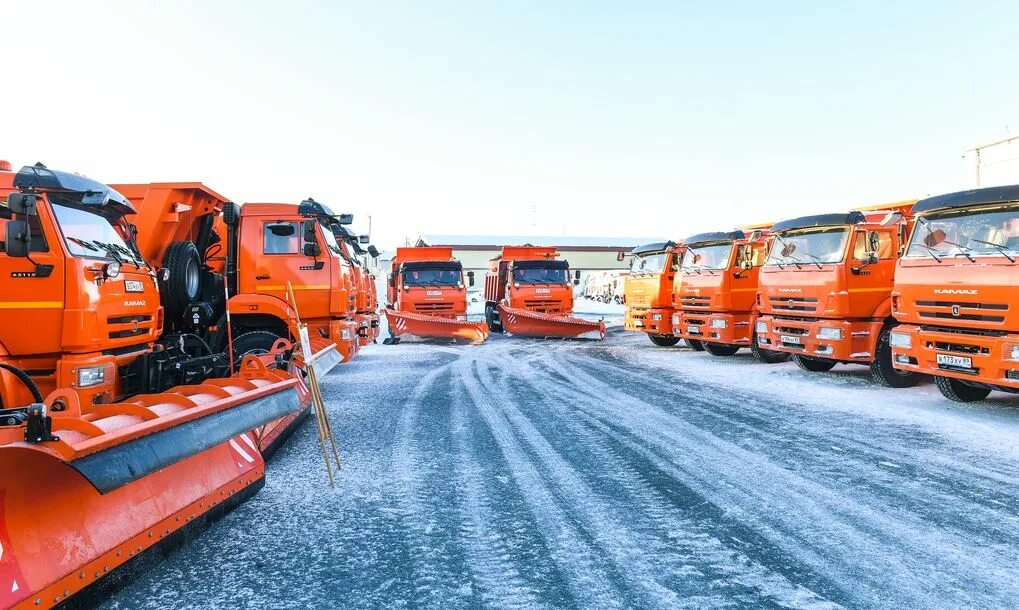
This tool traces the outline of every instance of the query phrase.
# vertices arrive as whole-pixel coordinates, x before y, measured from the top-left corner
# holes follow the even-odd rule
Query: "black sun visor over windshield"
[[[731,241],[744,239],[745,233],[739,230],[725,232],[708,232],[692,235],[683,241],[687,245],[699,243],[721,241]]]
[[[17,189],[60,192],[73,196],[74,202],[85,207],[101,207],[106,212],[113,212],[119,215],[136,213],[134,206],[119,192],[100,182],[78,175],[46,168],[40,162],[33,166],[24,166],[14,177],[13,186]]]
[[[772,233],[790,230],[827,226],[854,225],[865,221],[865,217],[859,210],[847,213],[835,213],[807,216],[784,221],[775,224],[771,229]]]
[[[987,204],[1003,203],[1019,201],[1019,185],[1004,186],[983,188],[956,192],[923,199],[915,203],[911,211],[915,214],[934,210],[975,206]]]
[[[659,242],[641,245],[632,249],[629,254],[637,256],[649,253],[666,251],[665,250],[676,246],[675,242],[671,241]]]
[[[568,269],[569,265],[567,261],[563,260],[524,260],[520,261],[515,261],[513,265],[513,269]]]
[[[426,269],[433,270],[453,270],[458,271],[462,270],[462,264],[458,261],[413,261],[411,262],[406,262],[401,265],[401,269],[405,271],[422,270]]]

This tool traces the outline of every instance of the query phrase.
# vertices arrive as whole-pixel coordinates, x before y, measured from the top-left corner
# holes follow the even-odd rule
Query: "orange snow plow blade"
[[[386,308],[385,312],[391,333],[396,339],[413,338],[441,338],[460,339],[476,343],[484,342],[490,334],[489,328],[485,322],[473,322],[463,319],[447,318],[400,311]]]
[[[518,308],[512,308],[500,303],[499,308],[500,319],[505,330],[512,335],[536,337],[559,337],[600,340],[605,339],[606,331],[604,322],[600,321],[594,322],[570,316],[554,315]]]
[[[260,427],[298,410],[309,394],[301,381],[285,372],[267,369],[257,358],[247,358],[236,376],[177,387],[160,394],[140,395],[120,404],[79,405],[76,393],[57,389],[45,399],[46,409],[32,405],[0,428],[0,607],[48,608],[61,603],[87,607],[105,598],[142,569],[159,561],[164,553],[198,533],[202,527],[253,495],[264,483],[264,463],[258,449]]]

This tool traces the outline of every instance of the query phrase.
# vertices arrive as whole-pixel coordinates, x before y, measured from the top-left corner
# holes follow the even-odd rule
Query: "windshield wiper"
[[[920,243],[925,248],[932,258],[934,258],[939,264],[943,260],[937,256],[931,246],[926,243],[925,239],[922,239]],[[933,232],[928,222],[923,217],[917,217],[917,221],[924,227],[927,232],[927,236],[933,235]]]
[[[974,238],[968,238],[972,241],[980,243],[991,246],[998,250],[999,253],[1006,257],[1009,261],[1014,263],[1016,260],[1015,258],[1008,254],[1006,248],[1003,246],[995,243]]]
[[[819,269],[823,269],[820,258],[806,251],[802,253],[811,258],[814,263]]]
[[[74,237],[67,237],[68,240],[91,251],[101,251],[90,242]]]

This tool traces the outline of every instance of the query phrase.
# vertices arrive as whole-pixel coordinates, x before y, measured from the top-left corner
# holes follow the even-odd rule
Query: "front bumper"
[[[672,334],[671,319],[675,310],[668,308],[661,308],[643,309],[627,307],[624,319],[624,329],[628,331],[649,333],[650,334],[668,335]]]
[[[954,378],[997,386],[1019,389],[1019,361],[1011,359],[1013,346],[1019,345],[1019,334],[1012,333],[996,336],[966,333],[964,329],[955,329],[962,332],[949,332],[924,329],[914,325],[899,325],[892,332],[910,336],[911,348],[892,347],[892,360],[895,367],[901,370]],[[937,361],[939,355],[969,359],[971,366],[942,364]]]
[[[767,332],[758,332],[758,341],[760,346],[770,350],[847,362],[869,363],[873,360],[878,337],[882,328],[882,322],[862,320],[855,321],[822,319],[805,321],[777,318],[771,315],[765,315],[758,318],[758,325],[763,323],[767,325]],[[841,330],[841,338],[820,338],[821,328]]]
[[[673,315],[671,333],[684,339],[705,341],[716,343],[735,345],[750,345],[753,333],[753,325],[756,315],[748,313],[734,314],[726,313],[682,310]]]

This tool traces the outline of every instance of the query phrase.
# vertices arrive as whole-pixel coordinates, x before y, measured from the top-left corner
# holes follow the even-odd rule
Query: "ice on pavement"
[[[807,374],[790,363],[768,366],[741,355],[726,359],[678,348],[656,348],[643,336],[614,330],[604,342],[548,341],[495,337],[483,345],[406,344],[370,347],[323,382],[345,463],[337,490],[329,490],[310,421],[269,464],[266,488],[112,600],[109,607],[389,608],[702,607],[871,608],[1013,607],[1019,593],[1019,398],[1001,395],[979,405],[950,404],[929,383],[908,391],[876,387],[863,367],[838,367],[830,374]]]

